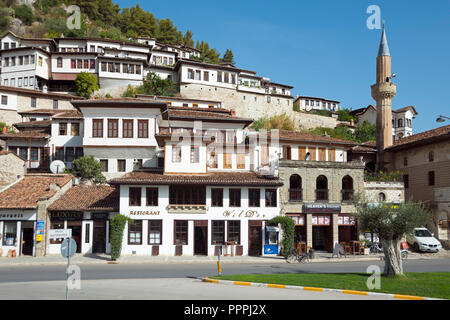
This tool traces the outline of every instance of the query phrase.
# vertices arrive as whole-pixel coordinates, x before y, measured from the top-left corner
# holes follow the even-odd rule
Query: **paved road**
[[[176,265],[178,264],[112,264],[102,265],[80,265],[81,273],[81,289],[72,291],[71,299],[116,299],[199,300],[222,300],[226,299],[239,300],[290,300],[295,299],[308,300],[333,299],[352,300],[359,299],[366,300],[389,299],[384,297],[350,295],[337,293],[302,291],[287,289],[266,288],[204,283],[199,280],[204,277],[217,274],[216,263],[211,263]],[[0,300],[17,299],[65,299],[65,266],[61,265],[52,266],[0,266]],[[382,269],[383,263],[379,261],[372,262],[289,264],[223,264],[223,274],[236,274],[299,273],[310,272],[319,273],[360,272],[365,273],[368,266],[372,264],[378,264]],[[416,272],[444,272],[450,270],[450,259],[438,259],[436,260],[411,260],[404,262],[405,271]]]
[[[217,266],[215,262],[196,264],[121,264],[79,265],[81,270],[81,279],[86,280],[115,279],[141,279],[170,278],[201,278],[217,274]],[[290,264],[285,263],[269,264],[240,264],[234,263],[222,264],[222,274],[226,275],[233,274],[302,273],[306,272],[325,273],[358,272],[365,273],[369,265],[379,265],[382,271],[384,263],[380,261],[367,261],[365,262],[314,263]],[[65,265],[54,265],[50,266],[0,266],[0,283],[39,281],[53,281],[65,279]],[[437,259],[435,260],[408,260],[404,262],[404,271],[409,272],[450,272],[450,259]]]

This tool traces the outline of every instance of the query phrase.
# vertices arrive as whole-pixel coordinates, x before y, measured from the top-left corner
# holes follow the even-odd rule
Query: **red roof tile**
[[[48,209],[50,211],[77,211],[81,212],[90,211],[97,211],[118,212],[120,199],[119,195],[119,191],[117,188],[106,185],[93,186],[82,185],[76,186],[67,191],[62,197],[51,205]]]
[[[447,140],[445,141],[450,141],[450,125],[445,126],[423,132],[406,137],[395,141],[393,145],[385,149],[385,150],[389,151],[393,151],[406,149],[427,144]]]
[[[0,193],[0,209],[32,209],[37,208],[38,200],[51,198],[56,192],[50,188],[51,183],[54,183],[60,187],[65,185],[70,182],[73,176],[69,174],[29,174],[7,189]]]

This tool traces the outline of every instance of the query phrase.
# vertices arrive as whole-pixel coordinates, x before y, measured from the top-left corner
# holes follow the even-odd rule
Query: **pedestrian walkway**
[[[176,264],[187,263],[214,263],[218,261],[218,256],[148,256],[128,255],[120,257],[117,262],[112,262],[109,254],[91,254],[87,255],[77,254],[70,259],[73,264],[104,264],[109,263],[132,264],[152,263],[155,264],[168,264],[172,263]],[[67,259],[59,255],[51,255],[43,257],[37,257],[23,256],[14,258],[0,257],[0,266],[25,265],[62,265],[67,264]],[[355,256],[352,255],[338,258],[327,252],[315,252],[315,258],[305,263],[336,262],[371,261],[376,261],[383,257],[382,254]],[[261,257],[243,256],[221,256],[221,263],[263,263],[267,264],[282,263],[286,263],[285,258],[278,256],[265,256]],[[425,259],[450,258],[450,253],[448,249],[436,254],[423,254],[410,252],[408,259]]]

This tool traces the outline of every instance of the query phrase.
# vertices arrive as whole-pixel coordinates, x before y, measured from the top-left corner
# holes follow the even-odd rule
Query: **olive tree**
[[[403,275],[403,270],[400,247],[404,235],[413,232],[414,228],[421,226],[427,223],[431,216],[422,203],[410,201],[401,204],[385,203],[371,203],[363,202],[358,195],[354,200],[357,213],[353,215],[357,219],[359,227],[363,230],[368,230],[379,235],[379,238],[383,248],[385,260],[384,276],[392,276]]]

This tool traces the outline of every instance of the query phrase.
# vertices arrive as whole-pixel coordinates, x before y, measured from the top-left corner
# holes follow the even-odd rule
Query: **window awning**
[[[271,232],[279,232],[279,228],[278,227],[270,226],[266,226],[266,231]]]

